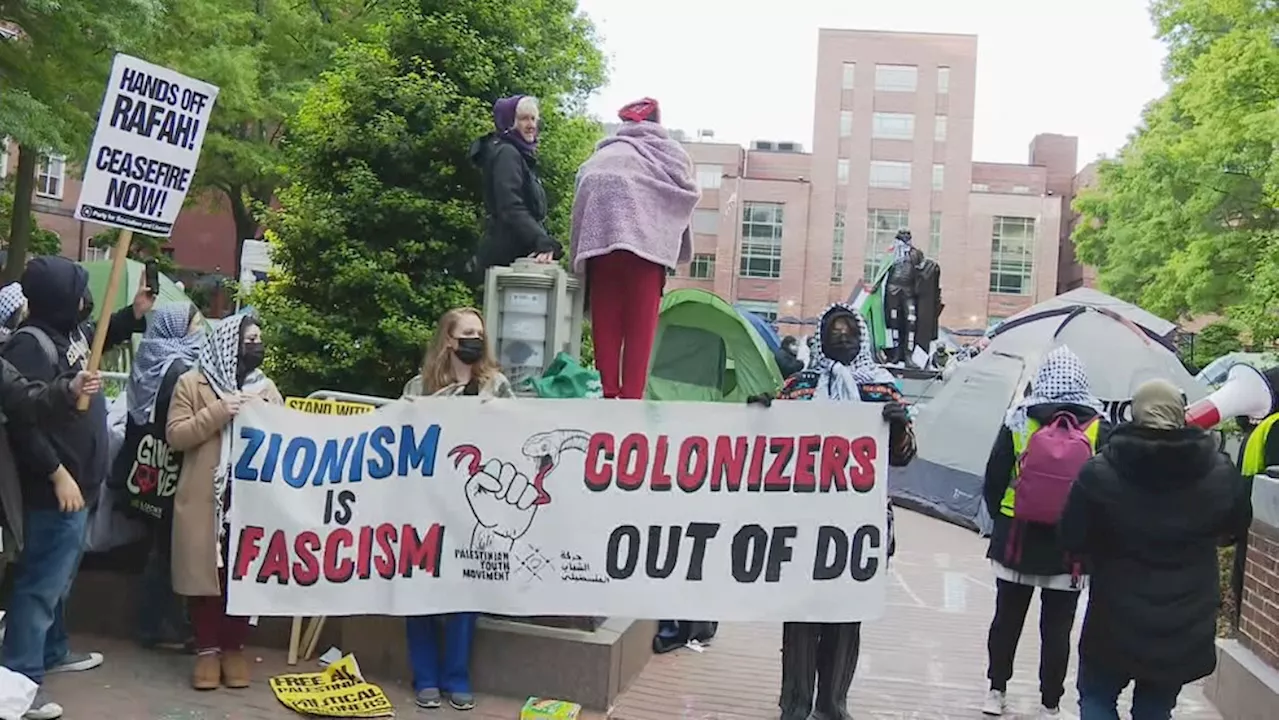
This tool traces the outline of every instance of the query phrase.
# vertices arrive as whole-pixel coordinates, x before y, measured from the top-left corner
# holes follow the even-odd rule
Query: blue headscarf
[[[180,360],[190,366],[198,359],[206,335],[202,330],[188,334],[192,311],[189,303],[174,303],[156,307],[151,314],[146,331],[137,348],[127,388],[128,412],[136,425],[146,425],[152,421],[157,397],[164,378],[172,362]]]

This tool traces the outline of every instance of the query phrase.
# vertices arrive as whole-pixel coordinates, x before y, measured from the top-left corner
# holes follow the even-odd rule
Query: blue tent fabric
[[[759,316],[754,313],[735,307],[735,308],[751,325],[756,331],[764,342],[770,352],[777,352],[781,346],[781,340],[774,326]]]

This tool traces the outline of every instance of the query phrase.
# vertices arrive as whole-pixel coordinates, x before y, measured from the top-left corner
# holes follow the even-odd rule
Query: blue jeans
[[[46,669],[60,663],[69,652],[67,633],[64,624],[64,606],[82,557],[88,514],[86,510],[66,514],[56,510],[38,510],[25,513],[24,547],[18,564],[7,620],[3,648],[3,665],[9,669],[22,674],[37,683],[42,683]]]
[[[406,637],[415,693],[427,689],[437,689],[446,693],[471,693],[469,666],[478,613],[459,613],[439,616],[406,616]]]
[[[1080,720],[1119,720],[1117,705],[1119,695],[1130,682],[1135,683],[1131,709],[1132,720],[1170,720],[1182,685],[1163,685],[1109,673],[1102,669],[1092,667],[1082,660],[1078,668],[1077,685],[1080,709]]]

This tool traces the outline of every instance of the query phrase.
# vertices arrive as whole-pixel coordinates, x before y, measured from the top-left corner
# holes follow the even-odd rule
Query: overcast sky
[[[1076,0],[1070,3],[1023,0],[798,0],[781,3],[744,3],[739,0],[580,0],[580,7],[596,22],[610,66],[610,83],[591,100],[591,111],[608,122],[627,101],[648,95],[661,101],[664,124],[690,132],[702,128],[714,130],[718,141],[746,144],[754,139],[796,140],[811,148],[817,35],[819,27],[977,34],[978,54],[974,160],[1026,163],[1028,142],[1040,131],[1079,136],[1081,166],[1120,147],[1139,120],[1142,107],[1165,91],[1160,69],[1165,49],[1156,41],[1144,0]]]

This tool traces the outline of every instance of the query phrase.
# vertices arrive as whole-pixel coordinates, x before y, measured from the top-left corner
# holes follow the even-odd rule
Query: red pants
[[[188,598],[188,608],[197,652],[202,653],[213,651],[237,651],[243,649],[250,629],[249,618],[227,616],[226,611],[226,583],[225,571],[219,570],[223,590],[221,596],[194,596]]]
[[[626,251],[615,251],[586,261],[589,281],[591,327],[594,346],[596,368],[600,372],[603,394],[607,398],[643,399],[666,270],[662,265],[650,262]]]

